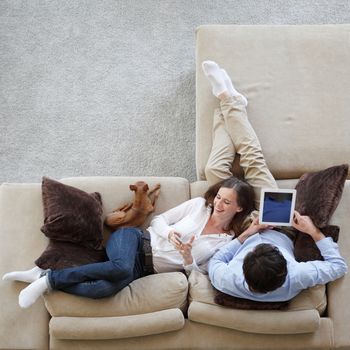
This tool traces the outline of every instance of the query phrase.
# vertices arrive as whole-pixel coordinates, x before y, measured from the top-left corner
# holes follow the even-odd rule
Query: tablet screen
[[[284,189],[273,190],[263,189],[261,194],[260,211],[260,223],[283,226],[291,226],[294,211],[296,190],[282,190]]]

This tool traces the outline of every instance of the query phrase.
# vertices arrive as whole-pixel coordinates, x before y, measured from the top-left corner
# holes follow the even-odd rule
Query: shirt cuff
[[[317,246],[320,250],[322,253],[322,249],[324,250],[329,248],[329,247],[333,248],[335,243],[331,237],[326,237],[322,239],[316,242],[315,242]]]
[[[234,239],[229,243],[231,245],[231,249],[233,248],[235,251],[241,247],[244,243],[245,242],[241,243],[238,238],[238,237]],[[250,238],[249,236],[248,239]]]
[[[199,271],[202,272],[202,271],[198,266],[194,258],[193,259],[193,260],[192,264],[184,265],[183,266],[186,272],[191,272],[193,270]]]

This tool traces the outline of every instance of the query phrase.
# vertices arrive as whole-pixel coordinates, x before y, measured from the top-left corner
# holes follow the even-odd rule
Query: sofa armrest
[[[350,348],[350,334],[349,330],[350,318],[350,310],[347,306],[350,294],[350,276],[348,272],[344,277],[328,284],[327,288],[328,304],[328,316],[332,319],[334,326],[334,340],[337,348]],[[343,195],[338,207],[332,218],[332,223],[340,226],[340,234],[338,242],[341,254],[345,259],[348,265],[350,264],[350,241],[349,228],[350,198],[350,182],[348,179],[345,184]]]
[[[48,241],[40,231],[42,220],[41,188],[39,184],[1,184],[0,189],[0,276],[10,271],[27,269],[34,267],[34,261],[46,247]],[[48,349],[48,330],[49,316],[41,299],[29,309],[21,309],[18,304],[18,294],[28,284],[17,282],[4,281],[0,278],[0,349]]]

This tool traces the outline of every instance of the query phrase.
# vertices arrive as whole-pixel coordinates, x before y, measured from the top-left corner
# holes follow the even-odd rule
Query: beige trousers
[[[253,187],[255,194],[255,200],[256,208],[259,209],[260,192],[262,188],[277,188],[276,182],[268,168],[264,158],[259,140],[248,119],[246,109],[240,96],[234,96],[226,99],[220,102],[220,108],[215,110],[213,124],[213,143],[212,148],[205,170],[206,178],[210,185],[232,176],[232,165],[236,154],[240,154],[240,165],[243,170],[245,180]]]

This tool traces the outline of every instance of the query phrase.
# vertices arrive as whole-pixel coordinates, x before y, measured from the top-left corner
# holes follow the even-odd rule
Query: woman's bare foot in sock
[[[47,276],[43,276],[37,280],[32,283],[21,291],[19,295],[19,304],[21,308],[27,308],[34,304],[41,295],[48,290]]]
[[[42,272],[46,271],[37,266],[33,267],[35,268],[29,270],[23,271],[17,271],[6,273],[2,278],[3,280],[12,281],[20,281],[24,282],[31,283],[35,281],[40,278]]]

